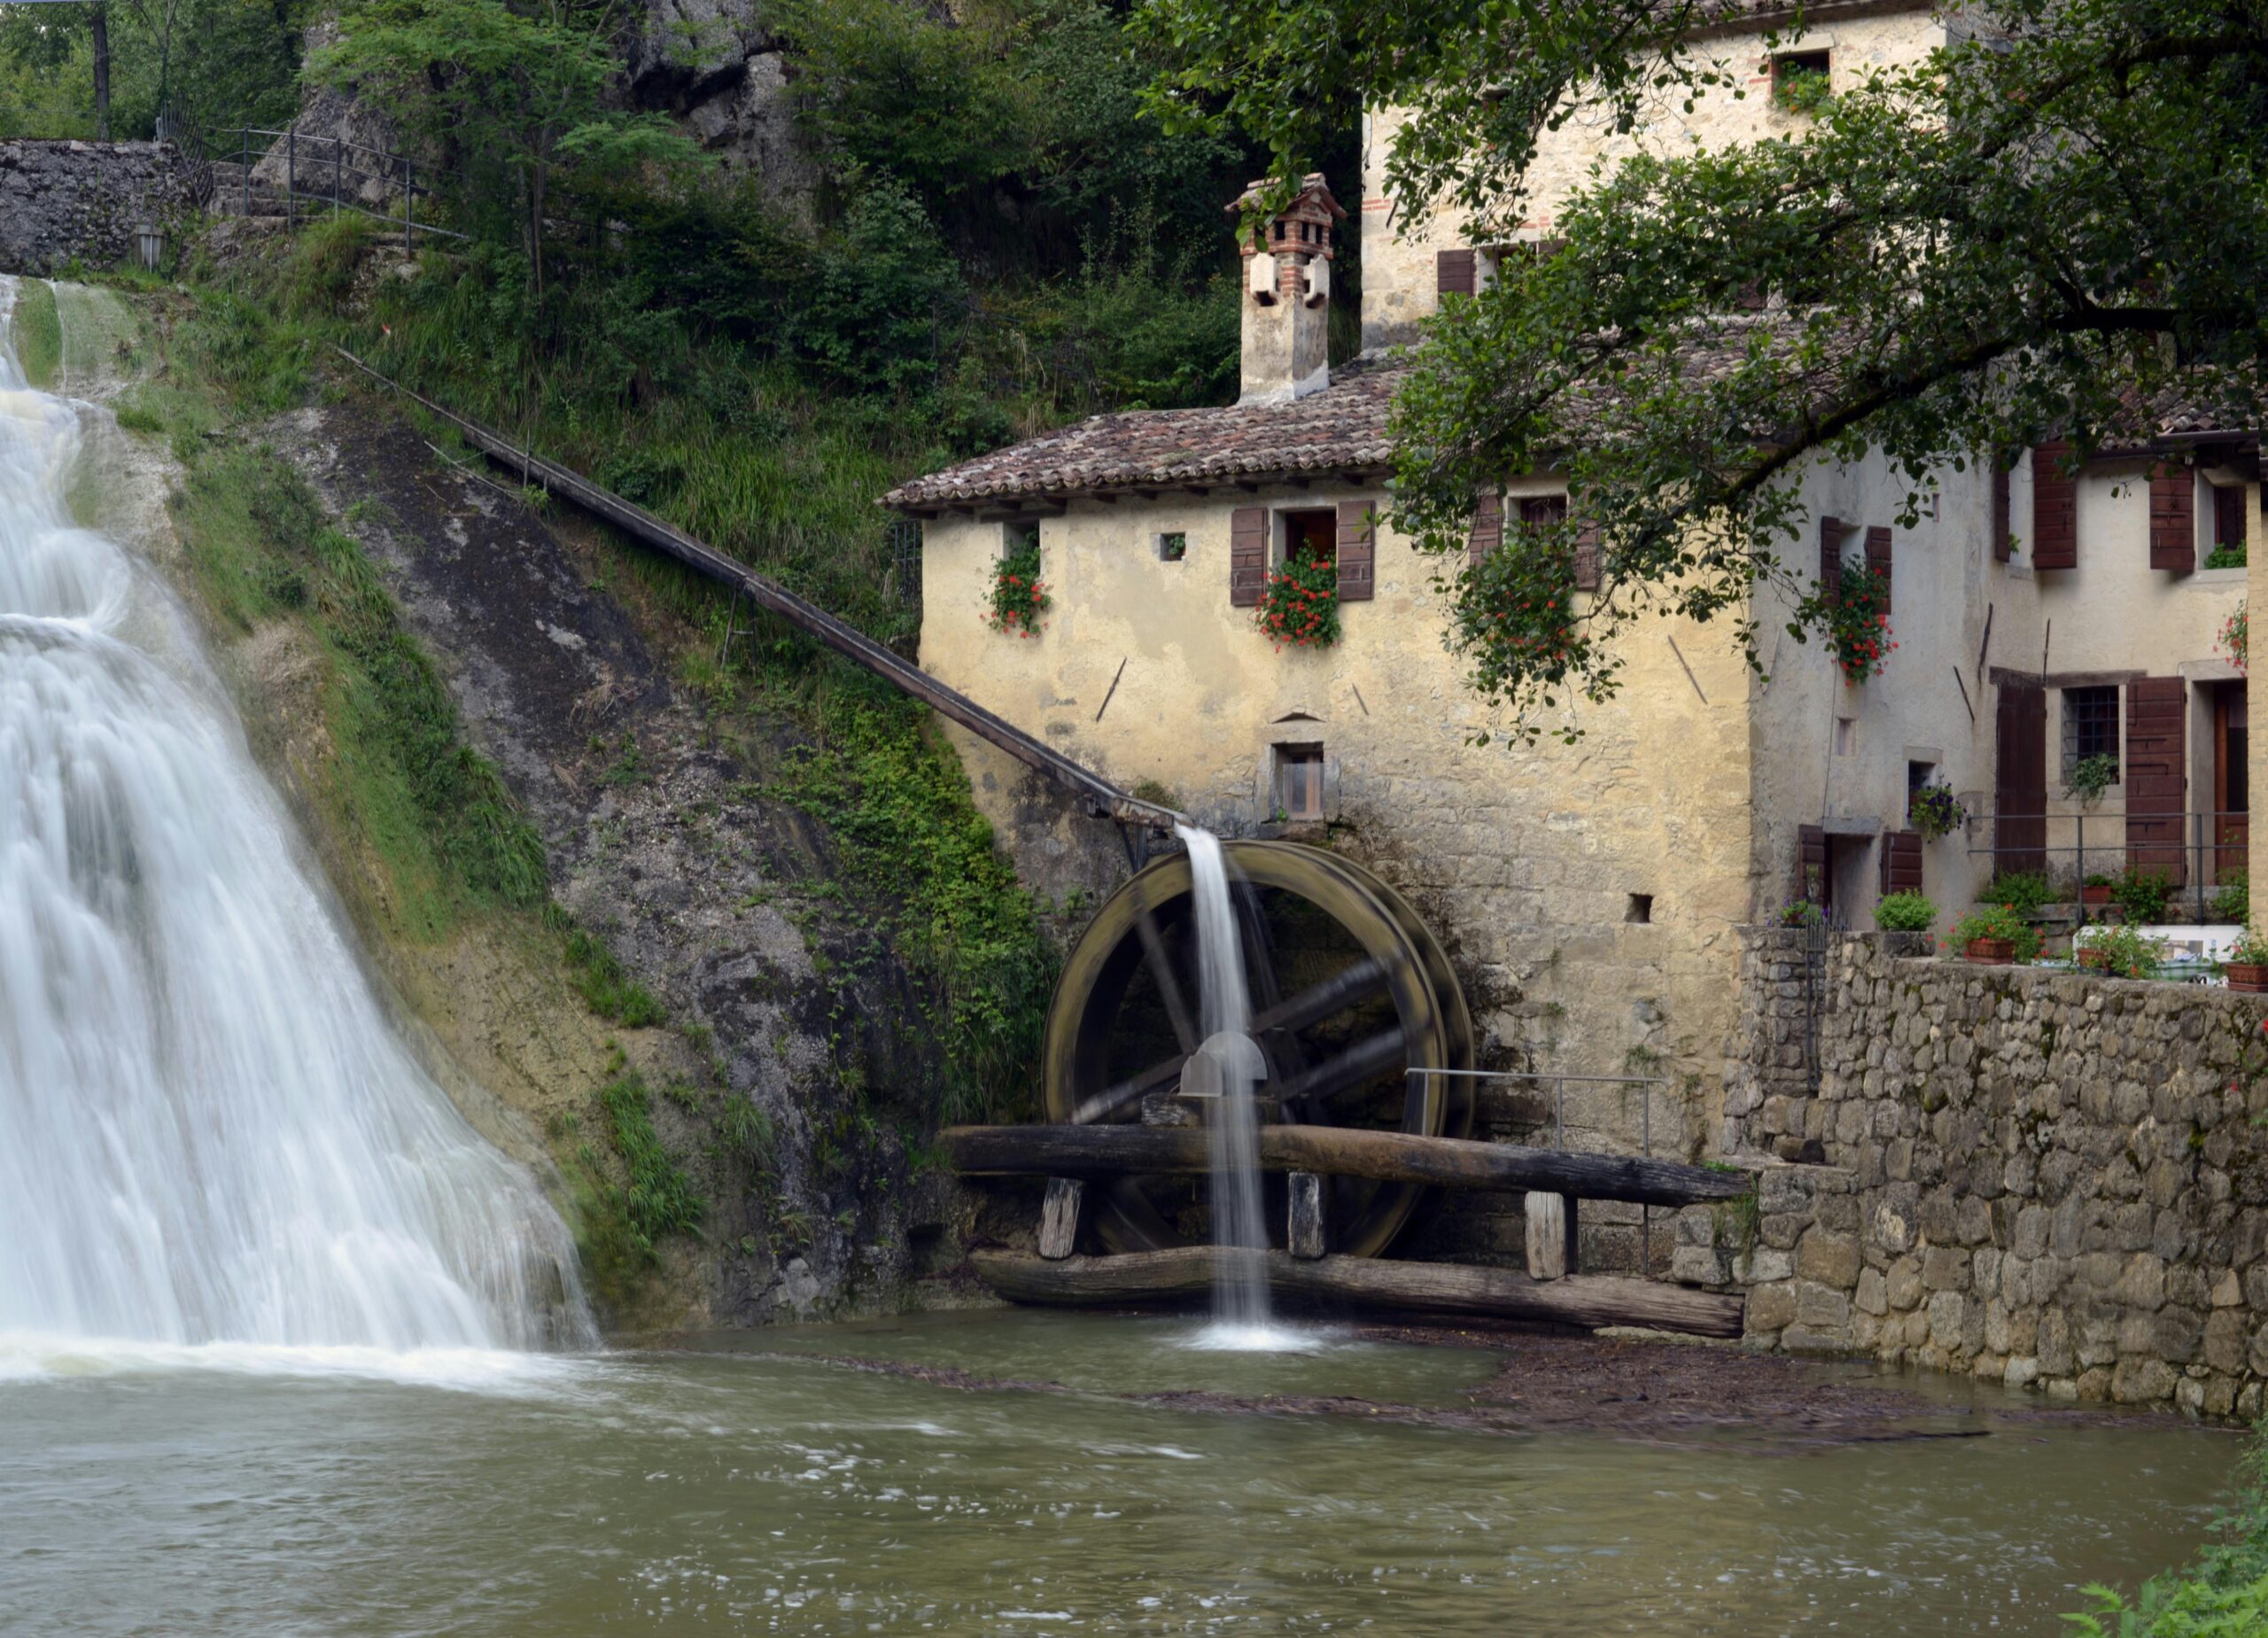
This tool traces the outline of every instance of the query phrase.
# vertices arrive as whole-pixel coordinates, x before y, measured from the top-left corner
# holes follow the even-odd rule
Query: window
[[[1009,522],[1004,524],[1001,555],[1005,560],[1021,557],[1037,558],[1040,550],[1040,527],[1037,520]]]
[[[2246,490],[2241,485],[2212,485],[2212,536],[2204,566],[2209,569],[2243,567],[2247,565]]]
[[[1287,744],[1276,747],[1278,807],[1288,820],[1320,820],[1324,817],[1324,752],[1321,744]]]
[[[1791,52],[1772,58],[1773,100],[1783,109],[1801,113],[1816,113],[1830,95],[1830,53],[1826,50]]]
[[[1161,532],[1155,537],[1157,555],[1161,561],[1168,563],[1180,563],[1186,558],[1186,537],[1184,532]]]
[[[1649,924],[1652,921],[1653,896],[1650,894],[1628,894],[1625,920],[1627,924]]]
[[[1857,723],[1855,718],[1838,716],[1835,720],[1834,748],[1836,756],[1850,756],[1857,754]]]
[[[1907,765],[1907,813],[1910,820],[1913,811],[1914,799],[1919,791],[1930,784],[1935,772],[1935,764],[1908,759]]]
[[[2062,762],[2065,781],[2070,782],[2078,764],[2092,757],[2109,757],[2114,782],[2118,778],[2120,717],[2118,688],[2115,686],[2069,688],[2062,691]]]
[[[1280,520],[1277,561],[1330,564],[1337,562],[1338,516],[1334,509],[1287,511],[1278,514]]]
[[[1524,497],[1518,501],[1518,518],[1523,525],[1546,528],[1554,527],[1565,522],[1568,510],[1568,501],[1565,494]]]

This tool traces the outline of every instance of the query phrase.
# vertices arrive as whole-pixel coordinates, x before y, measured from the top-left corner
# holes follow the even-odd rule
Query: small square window
[[[1834,741],[1835,755],[1846,757],[1857,754],[1857,721],[1854,718],[1838,717],[1835,720]]]
[[[2118,688],[2115,686],[2063,689],[2062,694],[2062,758],[2065,782],[2072,782],[2078,764],[2093,757],[2109,758],[2113,783],[2118,779],[2120,718]]]
[[[1829,50],[1791,52],[1775,57],[1771,63],[1773,99],[1781,107],[1793,112],[1816,113],[1828,97],[1831,82],[1831,58]]]
[[[1914,799],[1920,791],[1930,783],[1936,771],[1934,764],[1909,759],[1907,765],[1907,812],[1910,819],[1913,810]]]
[[[1324,752],[1320,743],[1298,745],[1280,745],[1276,748],[1279,808],[1288,820],[1320,820],[1324,817]]]
[[[1625,920],[1631,924],[1649,924],[1652,921],[1653,895],[1632,893],[1628,896]]]
[[[1179,563],[1184,560],[1186,554],[1186,536],[1184,532],[1161,532],[1156,537],[1157,555],[1161,561],[1168,563]]]
[[[1006,523],[1003,526],[1001,556],[1006,558],[1037,556],[1040,549],[1040,524],[1036,519]]]
[[[1328,565],[1336,563],[1337,512],[1332,509],[1284,511],[1277,515],[1280,518],[1278,563],[1302,563]]]

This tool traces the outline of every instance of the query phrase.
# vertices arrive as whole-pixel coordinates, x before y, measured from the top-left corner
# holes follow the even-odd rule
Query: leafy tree
[[[295,107],[299,35],[307,0],[90,0],[86,4],[0,4],[0,72],[12,67],[29,81],[23,98],[0,93],[0,133],[56,136],[149,136],[162,108],[190,108],[215,137],[238,124],[279,125]]]
[[[317,80],[384,94],[408,129],[447,153],[475,189],[476,199],[517,220],[539,293],[545,279],[544,233],[555,187],[598,192],[643,178],[655,182],[700,162],[698,149],[662,115],[624,111],[609,96],[618,68],[613,37],[624,21],[609,5],[542,0],[523,6],[502,0],[361,0],[341,13],[342,39],[308,60],[307,74]]]
[[[1437,554],[1461,549],[1477,491],[1507,472],[1559,468],[1599,535],[1601,594],[1574,623],[1505,621],[1476,657],[1483,689],[1534,732],[1532,709],[1617,687],[1616,632],[1646,608],[1736,619],[1753,656],[1759,583],[1775,583],[1799,638],[1826,624],[1826,600],[1779,561],[1803,521],[1793,483],[1811,462],[1882,447],[1918,493],[1930,470],[2067,431],[2081,450],[2178,395],[2243,425],[2259,425],[2268,264],[2268,0],[1983,0],[1962,10],[1951,43],[1908,70],[1870,70],[1821,104],[1806,138],[1624,162],[1553,207],[1565,247],[1433,320],[1397,408],[1398,522]],[[1153,104],[1185,124],[1239,120],[1269,142],[1280,175],[1298,175],[1346,99],[1409,109],[1386,167],[1403,212],[1463,209],[1474,243],[1505,240],[1527,213],[1527,174],[1542,135],[1577,115],[1628,134],[1658,102],[1746,94],[1683,40],[1716,4],[1683,0],[1159,0],[1135,19],[1138,40],[1169,62],[1151,89]],[[1530,534],[1524,601],[1542,607],[1573,542]]]

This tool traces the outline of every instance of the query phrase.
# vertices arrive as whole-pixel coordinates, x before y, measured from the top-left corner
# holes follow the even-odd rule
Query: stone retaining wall
[[[1674,1272],[1688,1281],[1747,1285],[1751,1341],[1797,1352],[1850,1351],[2043,1388],[2051,1397],[2171,1403],[2215,1415],[2258,1415],[2268,1362],[2268,999],[2207,989],[1921,958],[1899,935],[1841,935],[1828,944],[1818,1001],[1816,1094],[1796,1083],[1769,1041],[1798,1003],[1786,959],[1789,935],[1752,934],[1743,1020],[1728,1066],[1723,1147],[1764,1165],[1755,1211],[1690,1208],[1681,1216]],[[1824,1163],[1789,1162],[1807,1150]]]
[[[51,276],[74,260],[97,268],[117,266],[136,253],[136,229],[144,221],[169,222],[184,209],[186,198],[176,151],[171,144],[143,142],[101,144],[70,141],[13,140],[0,143],[0,273]]]

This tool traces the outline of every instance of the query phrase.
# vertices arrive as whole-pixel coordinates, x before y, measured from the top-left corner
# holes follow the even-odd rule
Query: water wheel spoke
[[[1256,887],[1241,876],[1231,881],[1231,896],[1237,912],[1251,1002],[1255,1013],[1252,1033],[1268,1057],[1271,1074],[1298,1073],[1309,1066],[1309,1054],[1294,1030],[1279,1026],[1266,1027],[1260,1021],[1280,1005],[1283,998],[1275,969],[1275,945]]]
[[[1150,904],[1144,901],[1139,906],[1135,926],[1146,965],[1159,992],[1177,1040],[1184,1055],[1195,1051],[1200,1041]]]
[[[1404,1032],[1398,1024],[1288,1079],[1262,1090],[1288,1104],[1299,1100],[1315,1108],[1376,1080],[1382,1073],[1406,1067],[1407,1051]]]
[[[1384,965],[1368,957],[1317,984],[1255,1015],[1253,1025],[1255,1036],[1272,1029],[1288,1033],[1314,1025],[1346,1011],[1385,990],[1389,976]],[[1080,1104],[1072,1114],[1072,1123],[1083,1124],[1102,1120],[1153,1091],[1161,1091],[1177,1083],[1188,1055],[1186,1051],[1113,1085]]]

